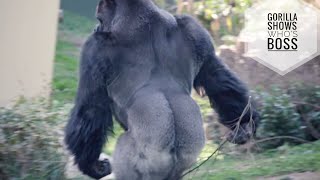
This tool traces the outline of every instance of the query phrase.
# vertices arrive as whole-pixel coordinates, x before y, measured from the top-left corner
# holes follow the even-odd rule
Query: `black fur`
[[[233,128],[230,126],[234,124],[231,122],[238,118],[243,111],[248,102],[248,97],[247,90],[244,84],[232,73],[223,65],[215,55],[210,55],[207,61],[205,62],[195,80],[194,87],[203,86],[208,96],[212,106],[217,112],[220,116],[220,121],[224,124],[230,128]],[[245,120],[249,120],[246,117]]]
[[[83,47],[80,69],[80,80],[75,105],[71,113],[71,116],[66,128],[66,136],[65,140],[69,150],[75,155],[75,161],[78,165],[80,170],[86,174],[98,179],[111,173],[110,164],[106,161],[97,161],[99,157],[104,144],[107,138],[107,134],[112,132],[113,121],[112,120],[112,115],[110,107],[111,100],[108,95],[107,90],[107,84],[109,76],[112,72],[110,62],[100,51],[104,51],[104,42],[93,44],[90,38]],[[101,167],[106,169],[99,174],[94,168]],[[99,35],[91,37],[99,40]]]
[[[258,114],[254,107],[254,104],[251,104],[252,107],[245,114],[241,120],[240,117],[248,103],[254,103],[249,101],[248,91],[245,85],[231,72],[225,67],[215,55],[209,55],[209,59],[205,62],[195,80],[194,85],[197,89],[199,86],[203,86],[209,98],[212,108],[218,113],[220,122],[232,130],[238,131],[231,133],[228,139],[234,143],[238,144],[242,144],[246,143],[249,138],[254,134],[257,127],[253,126],[257,126]],[[238,130],[234,130],[237,128],[236,123],[240,120],[240,126]],[[254,120],[254,124],[249,124],[250,116]]]

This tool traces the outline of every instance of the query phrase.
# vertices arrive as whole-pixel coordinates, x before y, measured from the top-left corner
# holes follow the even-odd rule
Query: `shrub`
[[[295,144],[308,141],[314,141],[320,139],[320,86],[309,86],[311,87],[294,85],[287,89],[274,88],[266,92],[260,91],[252,92],[256,102],[260,116],[260,120],[257,132],[257,138],[260,143],[258,147],[267,148],[275,148],[286,143],[291,144]],[[206,134],[208,139],[215,143],[219,143],[223,140],[221,139],[226,133],[225,128],[217,121],[218,117],[213,113],[209,105],[208,101],[199,98],[195,96],[196,101],[200,104],[206,127]],[[291,136],[289,137],[284,137],[282,136]]]
[[[292,99],[293,102],[296,106],[297,112],[300,114],[301,118],[303,124],[307,127],[305,132],[307,140],[311,140],[311,141],[315,140],[320,139],[320,86],[311,87],[299,86],[295,86],[289,90],[293,100]]]
[[[53,111],[48,109],[44,102],[38,102],[34,103],[26,102],[21,102],[12,108],[4,108],[0,109],[0,179],[65,179],[64,170],[66,163],[66,157],[64,154],[62,146],[62,132],[63,123],[58,120],[66,119],[66,114],[63,108]]]
[[[260,93],[261,107],[260,106],[261,119],[260,124],[257,133],[257,137],[260,139],[273,137],[280,136],[291,136],[299,138],[304,138],[304,130],[305,126],[303,126],[300,119],[300,115],[296,112],[295,105],[291,100],[291,96],[284,91],[279,89],[275,89],[269,93]],[[293,143],[297,143],[297,141],[290,139],[280,138],[264,142],[261,146],[265,148],[272,148],[277,147],[282,145],[286,142]]]

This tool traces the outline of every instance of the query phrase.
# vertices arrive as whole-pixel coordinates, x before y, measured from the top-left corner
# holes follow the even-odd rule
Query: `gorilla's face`
[[[110,31],[111,26],[116,12],[116,8],[117,4],[116,4],[115,0],[100,0],[100,1],[96,9],[96,17],[99,21],[100,22],[98,31],[102,31],[106,32]]]

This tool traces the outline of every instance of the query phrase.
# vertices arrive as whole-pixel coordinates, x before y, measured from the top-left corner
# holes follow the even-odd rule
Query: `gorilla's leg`
[[[138,180],[140,176],[138,172],[133,168],[136,160],[135,159],[137,153],[134,140],[130,135],[128,131],[124,133],[118,138],[116,148],[113,154],[113,162],[112,164],[113,168],[113,172],[116,174],[117,180],[125,180],[127,179]]]
[[[113,168],[115,175],[118,180],[163,180],[168,177],[175,164],[175,155],[174,151],[175,131],[173,114],[169,104],[166,98],[162,93],[153,91],[148,88],[137,93],[133,99],[132,103],[128,109],[128,131],[119,138],[113,159],[114,159]]]
[[[175,167],[172,172],[168,180],[179,180],[183,172],[189,168],[195,163],[198,156],[203,147],[205,142],[205,138],[202,121],[200,110],[198,106],[194,101],[189,95],[179,94],[171,94],[169,98],[168,98],[171,106],[174,112],[176,139],[175,143],[177,160]]]

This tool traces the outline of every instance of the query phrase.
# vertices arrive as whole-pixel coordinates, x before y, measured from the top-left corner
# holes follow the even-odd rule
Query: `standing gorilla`
[[[112,114],[121,125],[125,131],[119,138],[113,156],[112,168],[118,180],[176,180],[181,178],[181,174],[194,163],[204,145],[205,138],[199,108],[190,95],[193,86],[196,90],[207,93],[213,108],[219,113],[221,123],[233,130],[235,122],[241,115],[249,99],[246,88],[240,80],[225,67],[215,54],[209,33],[190,16],[173,16],[155,6],[151,0],[101,0],[97,8],[97,17],[100,23],[96,30],[88,39],[83,48],[81,57],[80,80],[76,100],[66,130],[66,136],[65,140],[69,150],[75,155],[75,161],[83,173],[98,179],[111,173],[111,166],[108,160],[101,161],[98,159],[108,134],[112,131]],[[235,143],[241,144],[246,142],[250,135],[248,128],[250,117],[256,118],[258,114],[254,111],[243,115],[239,131],[236,136],[232,135]]]

